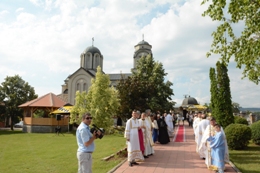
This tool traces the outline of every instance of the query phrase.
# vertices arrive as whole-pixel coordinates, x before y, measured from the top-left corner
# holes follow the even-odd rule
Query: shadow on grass
[[[18,134],[22,134],[24,133],[20,130],[13,130],[15,131],[9,130],[3,130],[1,129],[0,131],[0,135],[7,135]]]

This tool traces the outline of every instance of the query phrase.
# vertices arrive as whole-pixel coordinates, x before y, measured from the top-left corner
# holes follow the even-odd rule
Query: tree
[[[207,54],[207,58],[212,54],[221,54],[221,58],[223,62],[228,63],[233,56],[238,68],[243,68],[243,77],[248,77],[252,81],[257,84],[259,83],[260,79],[260,38],[260,1],[258,0],[214,0],[209,4],[208,9],[201,15],[210,17],[214,21],[220,21],[222,22],[212,34],[213,38],[213,42],[210,50]],[[244,25],[243,29],[240,34],[241,35],[236,36],[231,24],[235,25],[238,23]],[[201,4],[205,4],[210,0],[203,0]]]
[[[225,64],[218,61],[216,64],[216,69],[217,73],[215,75],[215,71],[213,67],[210,69],[211,89],[211,103],[212,113],[213,115],[216,119],[219,124],[224,128],[228,126],[229,124],[234,123],[234,118],[232,110],[233,106],[232,105],[230,87],[229,82],[230,82],[227,71],[228,72],[227,68]]]
[[[233,113],[240,113],[240,105],[238,103],[234,102],[232,102],[232,107]]]
[[[5,112],[6,116],[11,118],[11,130],[13,130],[13,126],[15,122],[18,122],[18,117],[22,118],[22,109],[18,108],[18,106],[26,102],[34,99],[38,97],[35,93],[35,92],[34,88],[29,85],[27,81],[26,83],[19,75],[16,75],[12,77],[6,76],[5,81],[1,83],[0,88],[0,102],[4,103],[5,105]]]
[[[121,103],[121,107],[120,111],[122,115],[126,114],[130,115],[131,110],[135,109],[142,110],[149,108],[155,111],[160,110],[160,111],[169,110],[173,109],[174,102],[171,101],[171,96],[174,95],[171,87],[173,84],[169,81],[165,81],[164,77],[168,74],[164,71],[162,63],[156,62],[150,54],[145,57],[141,57],[138,61],[136,69],[132,70],[132,76],[125,79],[122,78],[117,86],[119,93]]]
[[[211,97],[210,102],[211,100],[210,106],[211,112],[213,117],[216,117],[217,115],[217,108],[218,94],[217,81],[216,77],[215,68],[210,68],[210,80],[211,84],[210,87]]]
[[[217,71],[217,75],[218,93],[218,103],[217,101],[218,109],[218,117],[219,117],[218,121],[221,125],[224,128],[228,126],[229,124],[234,123],[234,118],[232,108],[232,104],[230,88],[230,81],[228,75],[228,71],[227,67],[223,62],[221,63],[218,61],[216,65]]]
[[[113,125],[113,117],[117,112],[119,105],[118,95],[117,91],[113,87],[109,87],[110,83],[109,75],[103,74],[100,67],[97,68],[96,78],[91,80],[91,86],[88,92],[89,93],[84,92],[80,93],[81,92],[77,91],[76,96],[76,103],[71,113],[71,123],[75,122],[79,123],[82,119],[82,115],[87,112],[90,112],[93,117],[92,124],[108,129]]]

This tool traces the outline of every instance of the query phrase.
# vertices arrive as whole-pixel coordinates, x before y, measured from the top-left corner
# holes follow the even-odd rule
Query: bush
[[[255,144],[260,145],[260,121],[256,121],[258,122],[254,122],[250,127],[251,127],[252,135],[252,139]]]
[[[251,130],[247,125],[241,124],[230,124],[230,125],[226,127],[225,132],[227,140],[228,146],[229,148],[233,150],[237,150],[246,148],[249,143],[249,141],[251,138]]]
[[[237,116],[235,116],[234,119],[235,124],[243,124],[248,125],[248,121],[244,118]]]

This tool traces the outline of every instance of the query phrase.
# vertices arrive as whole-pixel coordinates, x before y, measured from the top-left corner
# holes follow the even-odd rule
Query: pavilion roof
[[[19,105],[19,107],[54,107],[58,108],[56,107],[61,107],[67,103],[60,98],[54,94],[53,93],[49,93],[45,95],[33,100],[27,102],[23,104]]]

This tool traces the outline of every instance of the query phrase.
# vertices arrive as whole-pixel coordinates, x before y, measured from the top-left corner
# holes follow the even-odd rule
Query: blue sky
[[[106,0],[99,1],[91,0],[79,0],[75,1],[63,0],[2,0],[0,4],[0,82],[4,82],[4,77],[18,74],[34,88],[37,94],[41,96],[50,92],[57,94],[61,93],[61,86],[66,78],[80,67],[80,54],[88,47],[92,45],[92,37],[96,38],[94,44],[104,56],[103,69],[104,73],[129,73],[133,65],[134,46],[141,40],[143,33],[145,41],[152,45],[152,51],[155,60],[161,62],[168,74],[166,79],[174,83],[173,88],[175,95],[171,98],[180,105],[186,94],[196,98],[201,104],[209,103],[210,95],[209,67],[215,67],[218,55],[206,59],[206,53],[209,49],[212,41],[211,34],[216,28],[217,24],[209,18],[200,16],[207,6],[201,6],[201,0]],[[245,79],[241,80],[242,71],[236,68],[236,64],[231,60],[229,67],[229,72],[232,100],[238,103],[243,107],[260,107],[260,87]]]

